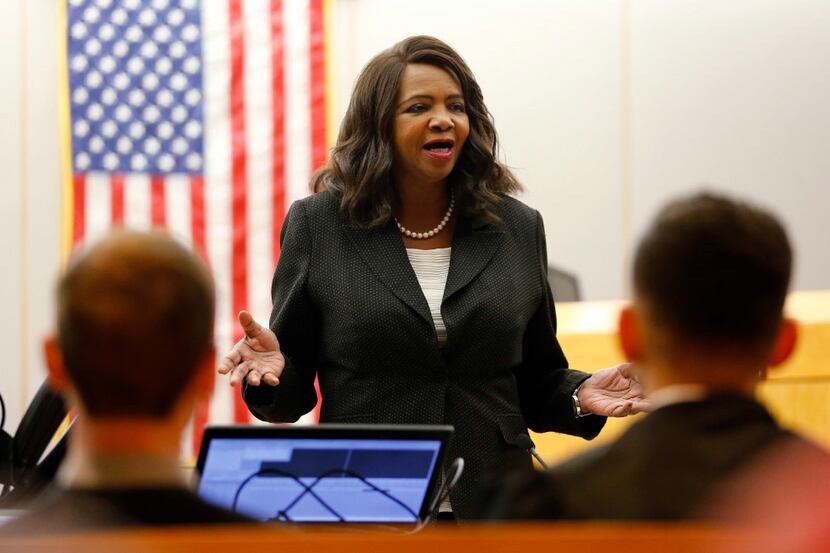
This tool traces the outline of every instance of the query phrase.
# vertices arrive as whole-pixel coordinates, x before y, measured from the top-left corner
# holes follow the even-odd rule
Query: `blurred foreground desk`
[[[830,291],[790,293],[785,312],[799,322],[799,336],[797,348],[788,362],[770,372],[768,380],[760,388],[760,398],[784,426],[797,430],[830,449]],[[621,363],[624,359],[618,343],[616,331],[619,313],[626,302],[567,302],[557,304],[558,334],[560,342],[572,368],[591,371]],[[544,459],[555,462],[580,451],[612,439],[621,433],[636,417],[624,419],[611,419],[598,437],[590,443],[578,438],[554,434],[531,435]]]
[[[743,531],[692,526],[652,525],[552,525],[466,526],[460,529],[430,527],[418,534],[409,536],[380,531],[346,532],[320,528],[310,532],[280,531],[266,527],[244,528],[152,529],[73,536],[0,541],[0,552],[13,551],[17,553],[99,553],[176,553],[183,552],[216,553],[267,552],[290,553],[412,553],[416,552],[503,553],[551,551],[563,552],[640,553],[729,553],[758,552],[759,538]]]

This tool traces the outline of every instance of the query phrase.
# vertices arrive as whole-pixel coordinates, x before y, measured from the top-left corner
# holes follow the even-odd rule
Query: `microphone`
[[[550,470],[548,466],[537,452],[535,448],[535,445],[531,439],[527,434],[518,434],[515,439],[515,444],[520,447],[526,450],[538,461],[545,471]]]

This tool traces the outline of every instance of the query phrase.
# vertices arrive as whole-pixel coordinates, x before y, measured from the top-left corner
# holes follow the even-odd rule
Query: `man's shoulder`
[[[179,487],[156,487],[148,488],[106,489],[102,490],[88,489],[57,491],[34,504],[28,512],[0,528],[0,535],[14,535],[19,536],[62,533],[111,528],[146,526],[237,523],[242,524],[254,521],[240,514],[223,509],[206,502],[190,491]]]

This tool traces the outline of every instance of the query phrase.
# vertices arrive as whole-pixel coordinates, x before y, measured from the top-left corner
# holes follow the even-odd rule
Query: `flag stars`
[[[143,111],[142,116],[145,122],[149,124],[153,124],[157,122],[161,115],[160,110],[155,106],[149,106]]]
[[[76,122],[73,126],[73,131],[76,136],[81,138],[85,137],[89,133],[90,127],[87,121],[82,119]]]
[[[105,138],[112,139],[118,131],[118,127],[116,123],[108,118],[101,126],[101,132]]]
[[[163,25],[156,28],[153,34],[153,38],[160,43],[166,43],[170,41],[172,37],[172,32],[168,26]]]
[[[159,85],[159,80],[157,76],[153,73],[147,73],[142,79],[142,86],[145,90],[150,91],[154,91]]]
[[[101,9],[108,9],[112,4],[112,0],[97,0],[96,5]]]
[[[123,40],[119,40],[114,44],[112,48],[112,52],[117,58],[122,59],[129,54],[129,44]]]
[[[162,170],[167,171],[172,171],[175,167],[175,161],[173,157],[169,154],[164,154],[158,159],[159,166]]]
[[[170,85],[173,90],[180,92],[184,90],[188,87],[188,81],[186,77],[181,73],[176,73],[171,77],[170,81]]]
[[[105,154],[103,158],[103,164],[104,168],[108,170],[113,171],[117,169],[119,164],[119,159],[117,155],[112,152],[108,152],[110,153]]]
[[[115,109],[115,118],[118,122],[125,123],[129,121],[132,117],[132,111],[127,105],[121,104]]]
[[[182,30],[181,37],[187,42],[192,42],[196,41],[199,37],[199,30],[197,26],[193,24],[187,24]]]
[[[90,138],[88,145],[88,149],[92,152],[97,154],[102,152],[104,150],[105,142],[101,137],[96,135]]]
[[[175,100],[174,96],[170,91],[166,89],[162,89],[156,96],[156,103],[165,108],[171,106]]]
[[[123,154],[127,154],[131,152],[133,147],[133,143],[129,138],[125,136],[121,136],[116,143],[116,150],[123,155]]]
[[[130,162],[131,168],[137,171],[143,171],[147,166],[147,157],[140,153],[132,155]]]
[[[102,91],[101,96],[101,102],[106,106],[112,106],[118,99],[117,94],[113,88],[107,87]]]
[[[160,11],[165,10],[169,5],[169,0],[153,0],[152,5],[152,6],[155,10]]]
[[[130,86],[130,79],[128,75],[124,72],[120,72],[115,75],[112,82],[115,88],[122,91]]]
[[[130,124],[129,129],[129,135],[135,140],[139,140],[144,137],[146,132],[146,128],[144,124],[139,121],[135,121]]]
[[[161,144],[159,140],[153,137],[149,137],[144,143],[144,152],[151,156],[155,156],[160,152],[161,148]]]
[[[183,66],[184,71],[190,74],[196,74],[199,70],[201,66],[200,62],[198,58],[194,56],[190,56],[184,61]]]
[[[166,20],[168,24],[174,27],[178,27],[184,22],[185,18],[184,12],[181,9],[175,8],[168,13]]]
[[[146,59],[150,59],[156,57],[159,49],[156,43],[152,41],[148,41],[141,45],[140,51],[142,56]]]
[[[99,63],[99,67],[105,74],[109,74],[113,72],[117,65],[113,57],[109,55],[105,55],[100,59]]]
[[[194,152],[188,155],[186,159],[186,167],[192,171],[197,171],[201,169],[202,163],[202,158],[199,154]]]
[[[185,135],[189,138],[194,139],[198,138],[201,134],[202,128],[198,121],[193,120],[187,123],[184,128]]]
[[[201,95],[199,91],[195,88],[191,88],[185,93],[184,100],[185,103],[190,106],[195,106],[199,104],[201,100]]]
[[[98,71],[93,70],[86,75],[85,83],[89,88],[93,89],[97,89],[102,83],[103,79],[101,75]]]
[[[170,114],[171,120],[175,123],[181,124],[187,119],[188,115],[187,109],[184,106],[178,105],[172,109]]]
[[[156,23],[156,13],[151,9],[145,9],[140,12],[138,19],[138,23],[145,27],[149,27]]]
[[[70,65],[73,71],[78,72],[82,72],[87,68],[88,64],[88,60],[86,56],[80,54],[73,57]]]
[[[169,121],[164,121],[158,125],[157,129],[157,133],[159,137],[163,140],[169,140],[175,133],[174,127]]]
[[[88,154],[84,152],[80,152],[75,158],[75,164],[78,169],[84,170],[88,168],[90,164],[90,158]]]
[[[70,32],[72,37],[78,40],[82,39],[86,36],[87,32],[87,26],[83,22],[79,21],[72,25]]]
[[[85,104],[89,98],[89,94],[86,88],[80,86],[75,89],[72,97],[74,102],[77,104]]]
[[[100,26],[98,33],[98,37],[105,42],[108,42],[114,38],[115,34],[115,30],[113,26],[109,23],[105,23]]]
[[[95,23],[99,20],[100,16],[100,10],[94,6],[89,6],[83,13],[83,18],[86,22],[91,23]]]
[[[101,120],[104,114],[104,111],[101,105],[97,103],[93,103],[88,107],[87,112],[87,118],[95,122]]]
[[[145,93],[140,89],[136,88],[131,91],[128,96],[128,100],[129,104],[136,108],[140,107],[141,105],[145,103],[146,99]]]
[[[180,41],[175,41],[177,42],[172,43],[169,49],[170,56],[175,59],[180,59],[184,57],[187,53],[187,48],[184,43]]]
[[[188,141],[181,137],[177,137],[172,141],[171,146],[171,151],[176,154],[180,156],[184,155],[188,150]]]
[[[119,7],[114,9],[109,19],[117,26],[122,26],[126,23],[128,19],[128,14],[123,8]]]
[[[164,76],[170,73],[173,67],[170,59],[166,57],[162,57],[156,61],[155,66],[155,71],[160,75]]]
[[[134,75],[137,75],[143,72],[145,67],[145,64],[142,58],[137,56],[133,56],[127,63],[126,67],[128,72]]]

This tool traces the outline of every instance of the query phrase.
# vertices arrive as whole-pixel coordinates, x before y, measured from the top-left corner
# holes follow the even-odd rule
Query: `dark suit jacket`
[[[551,473],[536,473],[531,476],[515,474],[503,488],[490,513],[492,518],[524,519],[574,519],[665,520],[695,518],[705,515],[706,501],[772,448],[799,438],[778,426],[762,405],[749,398],[735,395],[722,395],[700,401],[674,404],[658,409],[633,425],[613,443],[597,448],[555,467]]]
[[[315,406],[314,376],[318,375],[322,399],[320,422],[416,424],[452,424],[456,429],[449,457],[465,457],[465,473],[451,496],[456,515],[463,518],[472,514],[475,486],[487,466],[495,466],[503,453],[516,448],[515,439],[529,427],[537,431],[557,431],[593,438],[604,424],[604,417],[574,418],[570,394],[589,375],[569,369],[556,337],[556,319],[548,283],[545,238],[540,215],[517,200],[505,197],[496,210],[503,223],[498,225],[460,218],[454,235],[449,272],[441,309],[448,335],[445,347],[439,347],[429,308],[407,256],[400,234],[393,221],[381,228],[368,229],[352,225],[339,213],[339,201],[331,192],[323,192],[294,203],[286,217],[281,236],[282,253],[273,281],[273,310],[270,323],[279,339],[287,363],[279,386],[243,387],[243,394],[252,414],[265,421],[294,421]]]
[[[33,505],[32,511],[0,528],[0,536],[17,536],[65,533],[142,526],[247,523],[254,523],[252,519],[207,503],[187,489],[175,487],[55,490]]]

